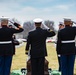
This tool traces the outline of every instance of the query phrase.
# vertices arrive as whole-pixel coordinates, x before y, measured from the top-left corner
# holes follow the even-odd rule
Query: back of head
[[[7,26],[8,24],[8,18],[0,18],[1,22],[1,26]]]
[[[63,22],[60,22],[59,25],[59,29],[65,28],[64,27],[64,26]]]
[[[36,27],[41,27],[41,25],[43,20],[39,18],[37,18],[32,21],[34,22]]]
[[[72,26],[72,22],[71,19],[64,19],[64,25],[67,26]]]

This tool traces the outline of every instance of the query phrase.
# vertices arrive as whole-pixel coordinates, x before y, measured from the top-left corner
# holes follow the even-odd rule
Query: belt
[[[4,41],[0,42],[0,44],[8,44],[13,42],[11,41]]]
[[[74,43],[76,41],[74,40],[70,40],[66,41],[61,41],[61,43]]]

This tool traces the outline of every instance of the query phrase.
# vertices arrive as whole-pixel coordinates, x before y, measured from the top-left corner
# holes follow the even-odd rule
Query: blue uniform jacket
[[[12,36],[14,33],[18,33],[23,31],[22,27],[21,29],[20,27],[19,30],[13,28],[9,28],[6,26],[2,26],[4,27],[0,28],[0,42],[3,42],[12,41]],[[8,43],[10,44],[0,44],[0,55],[13,55],[13,47],[12,43]]]
[[[76,27],[74,27],[66,26],[66,27],[58,31],[58,36],[56,37],[58,37],[57,41],[57,45],[56,49],[58,54],[68,55],[71,54],[75,54],[75,42],[67,43],[62,43],[62,41],[70,41],[75,40],[76,32]]]

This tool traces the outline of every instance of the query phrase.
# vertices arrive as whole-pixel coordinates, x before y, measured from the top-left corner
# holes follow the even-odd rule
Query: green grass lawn
[[[25,56],[25,47],[26,43],[24,43],[23,46],[16,48],[16,53],[13,58],[11,70],[15,70],[20,69],[25,67],[26,69],[27,56],[26,54]],[[51,69],[55,70],[53,69],[57,70],[58,68],[58,64],[56,51],[55,47],[53,43],[47,43],[47,48],[48,56],[46,58],[49,62],[49,68],[53,68]],[[76,75],[76,63],[75,61],[75,66],[74,71]]]

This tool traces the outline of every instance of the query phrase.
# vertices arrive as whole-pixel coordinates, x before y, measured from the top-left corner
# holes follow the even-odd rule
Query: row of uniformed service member
[[[9,28],[8,26],[8,22],[9,22],[8,18],[2,18],[0,19],[1,23],[0,34],[0,75],[10,75],[10,71],[11,67],[12,59],[14,53],[13,52],[13,48],[12,37],[14,33],[18,33],[23,31],[23,29],[20,24],[16,23],[12,23],[18,28]]]

